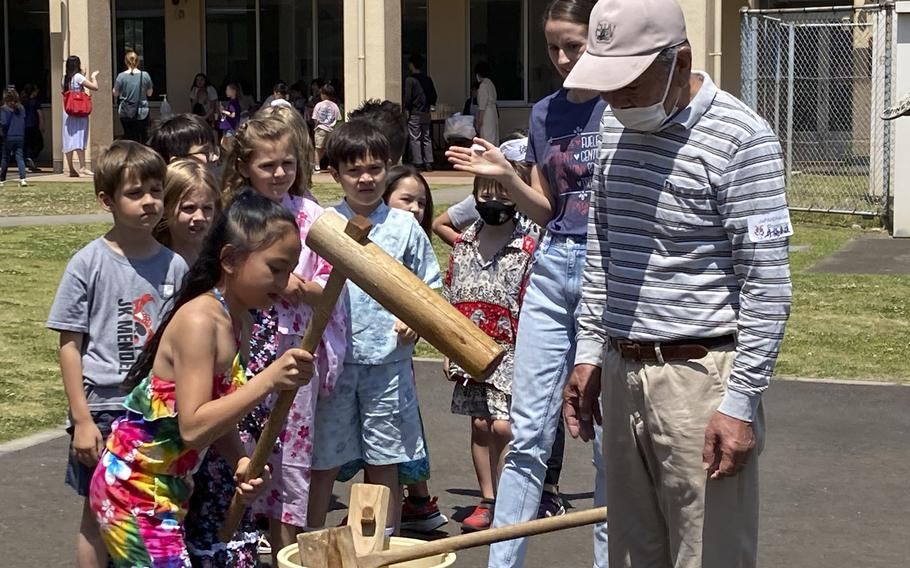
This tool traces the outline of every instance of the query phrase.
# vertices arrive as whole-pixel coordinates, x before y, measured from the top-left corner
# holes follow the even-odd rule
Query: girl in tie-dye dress
[[[247,480],[248,461],[237,433],[237,423],[270,393],[297,388],[309,382],[313,374],[312,355],[298,348],[288,350],[249,384],[245,384],[244,347],[249,344],[250,309],[268,307],[284,288],[301,252],[296,219],[283,206],[250,191],[238,195],[215,227],[186,281],[173,309],[130,372],[125,384],[136,385],[124,404],[128,413],[116,422],[90,486],[90,501],[114,567],[191,567],[184,539],[183,522],[192,488],[192,474],[209,446],[216,445],[220,453],[236,463],[237,494],[248,504],[261,492],[269,476]]]

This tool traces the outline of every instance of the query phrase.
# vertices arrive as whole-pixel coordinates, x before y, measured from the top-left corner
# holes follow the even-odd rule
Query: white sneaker
[[[19,186],[22,187],[27,187],[28,185],[26,179],[20,179],[19,182]]]
[[[5,181],[0,181],[0,187],[4,187],[5,185]]]

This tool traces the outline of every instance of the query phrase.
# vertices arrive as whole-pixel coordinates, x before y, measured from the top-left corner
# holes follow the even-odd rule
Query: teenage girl
[[[561,415],[561,391],[576,360],[575,342],[587,230],[587,213],[596,152],[599,141],[599,123],[606,105],[596,92],[560,89],[537,103],[531,111],[527,160],[533,164],[530,185],[521,181],[495,146],[475,138],[485,148],[482,154],[468,148],[451,148],[446,154],[457,169],[500,181],[520,211],[545,228],[547,234],[539,245],[526,294],[516,342],[511,414],[512,438],[499,484],[494,523],[495,527],[527,520],[539,515],[561,514],[565,510],[557,493],[556,480],[546,475],[548,457],[558,450],[557,426]],[[588,20],[595,0],[551,0],[544,11],[543,26],[551,62],[560,77],[565,78],[587,47]],[[490,568],[523,565],[527,539],[518,539],[491,545],[489,563]],[[607,566],[606,525],[595,526],[595,566]],[[596,476],[595,503],[606,505],[602,471]],[[595,461],[599,460],[599,444],[595,444]],[[584,314],[580,317],[600,317],[600,314]],[[567,299],[556,303],[553,298]]]
[[[78,117],[69,115],[64,111],[63,123],[62,150],[66,158],[70,177],[93,176],[93,172],[88,169],[85,156],[85,150],[88,140],[89,116]],[[69,91],[97,91],[99,70],[92,72],[89,78],[82,73],[80,57],[72,55],[66,59],[64,77],[62,87],[64,95]],[[73,152],[77,156],[81,168],[78,172],[74,169]]]
[[[192,158],[184,158],[172,162],[168,165],[164,188],[164,209],[162,219],[153,232],[153,236],[161,243],[180,255],[189,266],[193,265],[199,256],[204,240],[209,233],[216,216],[220,214],[220,195],[209,167],[204,163]]]
[[[127,376],[124,386],[133,390],[124,403],[127,414],[115,422],[104,453],[91,481],[90,502],[114,566],[191,566],[184,540],[183,525],[192,484],[190,477],[211,445],[235,465],[236,493],[248,502],[261,490],[269,475],[247,480],[249,462],[238,435],[237,422],[270,393],[301,387],[313,377],[313,356],[300,349],[289,350],[247,386],[244,369],[250,328],[249,310],[269,305],[285,288],[301,249],[294,219],[284,208],[251,192],[238,196],[214,229],[177,298],[174,307]]]
[[[242,187],[247,187],[283,206],[294,216],[299,226],[301,253],[287,288],[280,294],[269,317],[262,317],[261,339],[252,355],[262,363],[299,343],[313,314],[312,307],[319,299],[332,267],[304,244],[312,223],[324,212],[307,188],[311,170],[312,144],[303,118],[292,108],[270,107],[242,125],[235,137],[234,150],[227,160],[225,175],[225,195],[227,199]],[[296,542],[296,534],[306,527],[316,401],[320,392],[330,392],[341,370],[347,343],[347,325],[343,303],[338,302],[316,353],[316,375],[312,383],[298,392],[279,447],[273,456],[273,484],[254,508],[270,519],[270,545],[275,566],[277,551]]]

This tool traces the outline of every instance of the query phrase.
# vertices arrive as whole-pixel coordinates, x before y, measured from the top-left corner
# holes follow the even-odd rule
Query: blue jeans
[[[497,527],[535,519],[542,493],[547,461],[552,448],[562,407],[562,391],[569,373],[574,366],[575,342],[585,256],[585,238],[547,234],[538,247],[520,316],[515,353],[512,392],[511,418],[512,436],[498,488],[493,525]],[[527,547],[526,538],[493,544],[490,549],[489,568],[503,568],[523,565]],[[605,479],[603,475],[600,437],[594,444],[595,464],[599,466],[596,476],[595,504],[606,505]],[[607,567],[606,524],[595,526],[595,567]]]
[[[26,166],[24,158],[24,138],[7,138],[2,149],[2,157],[0,157],[0,181],[6,181],[10,154],[14,154],[17,165],[20,180],[26,179]]]

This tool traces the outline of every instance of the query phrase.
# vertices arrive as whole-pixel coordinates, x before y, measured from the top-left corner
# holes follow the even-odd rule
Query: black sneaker
[[[549,491],[543,491],[538,510],[537,518],[540,519],[564,515],[566,511],[564,503],[560,495]]]
[[[447,517],[440,512],[437,503],[437,498],[433,497],[423,505],[417,505],[406,499],[404,501],[402,505],[401,529],[408,531],[420,533],[430,533],[434,531],[447,523]]]

